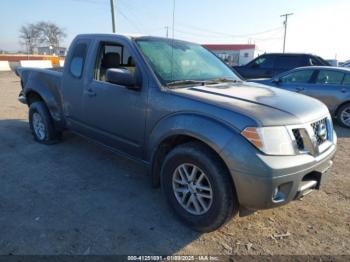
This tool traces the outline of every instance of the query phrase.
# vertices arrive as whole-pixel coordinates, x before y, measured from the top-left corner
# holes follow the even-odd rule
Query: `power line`
[[[175,31],[184,35],[195,37],[203,38],[208,39],[212,38],[219,39],[231,39],[234,37],[230,36],[215,36],[207,34],[196,33],[188,31],[185,30],[181,28],[179,29],[176,28]],[[283,37],[280,35],[281,31],[280,31],[268,36],[260,38],[251,37],[248,39],[259,41],[267,41],[271,40],[280,39]],[[283,28],[279,29],[281,30]]]
[[[107,6],[107,3],[99,1],[91,0],[70,0],[72,1],[84,3],[88,3],[92,4],[103,5]]]
[[[135,23],[126,16],[128,15],[125,15],[119,8],[117,11],[125,20],[129,22],[129,24],[135,28],[137,32],[141,34],[141,30],[140,29],[136,24],[137,23]]]
[[[234,34],[226,33],[186,24],[179,22],[180,28],[174,28],[175,20],[175,0],[173,0],[172,15],[173,23],[173,27],[166,26],[161,28],[166,29],[166,36],[169,37],[169,30],[172,30],[172,37],[174,37],[175,32],[179,32],[179,33],[194,37],[198,37],[207,39],[210,38],[219,38],[223,39],[234,38],[244,38],[248,37],[256,42],[262,42],[276,40],[282,37],[274,37],[276,34],[271,35],[268,37],[257,38],[253,36],[257,36],[279,31],[284,28],[281,26],[253,33],[243,34]],[[131,2],[123,0],[117,2],[124,6],[123,9],[129,13],[131,12],[131,15],[128,14],[121,10],[121,8],[115,9],[115,0],[110,0],[110,4],[112,20],[112,28],[113,32],[116,32],[116,24],[115,14],[118,13],[122,17],[132,26],[136,29],[139,34],[142,30],[141,31],[137,24],[142,24],[139,20],[137,14],[134,13],[134,10],[136,13],[140,10],[136,10],[136,6],[133,6]],[[103,5],[107,7],[107,1],[89,0],[70,0],[72,1],[99,5]],[[136,19],[137,23],[128,18],[133,16],[133,20]],[[286,32],[286,24],[284,27]]]
[[[284,34],[283,49],[283,53],[285,53],[286,38],[287,30],[288,17],[294,14],[292,13],[287,13],[282,15],[281,16],[281,17],[285,17],[284,24]]]
[[[280,30],[284,27],[282,27],[281,26],[273,28],[258,32],[246,34],[240,34],[234,35],[236,34],[230,34],[216,31],[210,30],[203,28],[186,24],[182,23],[179,23],[185,26],[189,29],[190,28],[195,29],[193,30],[198,31],[210,33],[215,35],[219,35],[226,36],[234,38],[240,38],[252,36],[257,35],[265,34],[271,32],[278,31],[276,30]]]

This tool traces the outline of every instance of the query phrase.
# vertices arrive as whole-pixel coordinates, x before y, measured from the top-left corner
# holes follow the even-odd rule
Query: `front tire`
[[[29,125],[35,140],[40,143],[47,144],[53,144],[59,142],[62,133],[57,132],[54,128],[53,121],[47,108],[44,102],[35,102],[30,105],[29,110]]]
[[[196,142],[191,142],[176,147],[167,155],[163,164],[161,172],[161,183],[164,194],[175,213],[180,219],[196,231],[205,232],[209,232],[217,229],[223,225],[238,212],[238,202],[236,196],[235,190],[228,171],[218,156],[213,151],[203,144]]]
[[[347,128],[350,128],[350,103],[347,103],[343,105],[339,108],[337,115],[337,121],[339,124],[340,125]]]

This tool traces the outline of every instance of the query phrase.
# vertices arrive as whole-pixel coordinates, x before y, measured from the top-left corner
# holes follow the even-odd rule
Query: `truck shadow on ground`
[[[62,144],[48,146],[39,144],[33,141],[27,122],[20,120],[1,120],[0,125],[0,236],[0,254],[158,254],[172,254],[181,249],[199,237],[199,234],[182,225],[174,216],[168,207],[159,189],[151,188],[150,181],[143,167],[132,161],[116,155],[93,143],[71,134],[65,134]]]
[[[339,126],[335,124],[334,127],[338,137],[341,138],[343,138],[350,137],[350,128],[346,128]]]

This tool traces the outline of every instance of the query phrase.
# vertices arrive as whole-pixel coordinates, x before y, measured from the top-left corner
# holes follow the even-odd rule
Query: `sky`
[[[184,0],[175,0],[175,11],[174,28],[172,28],[173,20],[173,0],[116,0],[117,33],[135,33],[145,35],[166,36],[166,26],[169,26],[169,37],[174,31],[174,37],[203,44],[235,44],[256,43],[257,54],[268,52],[281,52],[283,45],[283,19],[280,15],[286,13],[293,13],[288,20],[286,51],[311,53],[319,55],[326,59],[332,59],[336,58],[341,61],[350,59],[350,47],[349,20],[350,0]],[[67,47],[75,35],[82,33],[108,33],[112,31],[109,0],[1,0],[0,33],[0,50],[15,51],[25,48],[20,46],[18,36],[19,28],[23,25],[40,21],[51,21],[64,29],[68,36],[62,44]]]

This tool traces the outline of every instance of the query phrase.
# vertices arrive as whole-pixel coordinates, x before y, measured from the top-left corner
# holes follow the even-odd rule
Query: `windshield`
[[[200,45],[176,40],[166,39],[140,39],[136,41],[144,55],[148,60],[151,66],[160,80],[164,85],[171,83],[185,81],[204,81],[218,79],[240,81],[240,80],[228,66],[223,63],[220,59]]]

